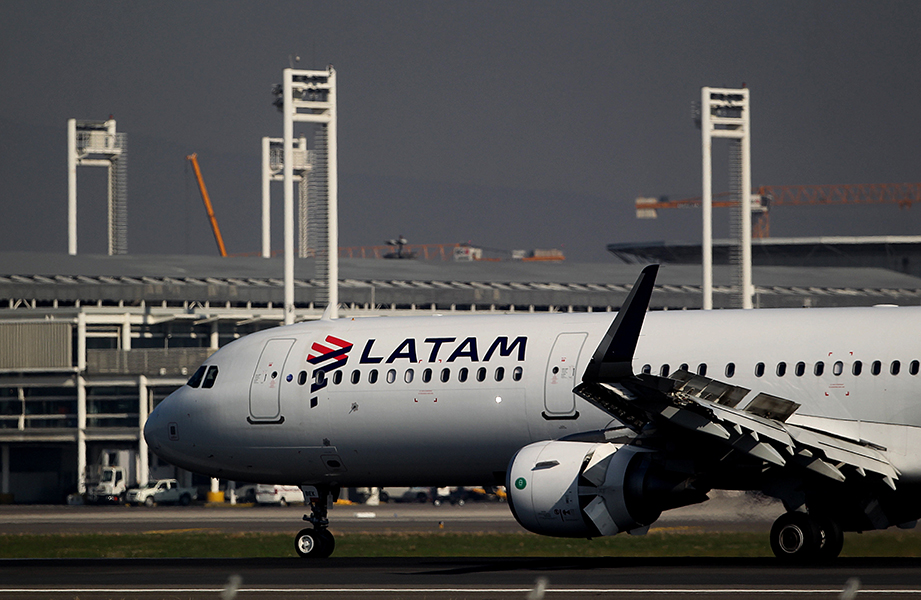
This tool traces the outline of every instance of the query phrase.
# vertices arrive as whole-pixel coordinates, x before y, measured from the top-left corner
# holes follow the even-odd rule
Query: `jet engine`
[[[560,537],[589,537],[613,535],[622,532],[644,533],[664,510],[707,500],[706,491],[695,490],[686,473],[668,471],[658,459],[659,452],[632,445],[570,441],[541,441],[524,447],[516,453],[509,464],[507,486],[509,503],[516,520],[525,528],[535,533]]]

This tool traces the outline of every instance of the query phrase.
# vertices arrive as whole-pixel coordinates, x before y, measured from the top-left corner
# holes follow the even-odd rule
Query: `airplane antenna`
[[[320,319],[322,321],[332,321],[332,313],[334,305],[333,303],[328,303]]]

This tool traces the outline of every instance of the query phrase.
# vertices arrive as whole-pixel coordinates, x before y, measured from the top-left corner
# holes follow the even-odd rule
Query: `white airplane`
[[[776,556],[797,561],[836,557],[843,546],[843,532],[913,526],[921,513],[921,377],[921,307],[692,311],[646,313],[658,266],[646,267],[612,324],[610,313],[449,316],[325,319],[266,330],[230,343],[210,357],[185,385],[160,403],[148,418],[144,434],[153,452],[174,465],[217,478],[300,485],[311,502],[310,526],[297,534],[295,546],[301,556],[326,557],[334,550],[326,511],[341,487],[388,486],[507,485],[512,513],[522,526],[538,534],[588,538],[625,532],[643,534],[664,510],[705,501],[710,489],[757,490],[782,501],[787,511],[773,525],[769,541]]]

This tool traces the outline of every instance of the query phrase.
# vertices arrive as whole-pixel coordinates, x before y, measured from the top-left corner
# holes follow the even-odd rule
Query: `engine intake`
[[[516,519],[523,527],[535,533],[560,537],[589,537],[613,535],[625,531],[643,531],[660,516],[663,510],[707,500],[706,494],[691,488],[686,474],[668,472],[656,463],[656,451],[630,445],[568,441],[542,441],[525,446],[512,458],[508,471],[507,487],[510,506]]]

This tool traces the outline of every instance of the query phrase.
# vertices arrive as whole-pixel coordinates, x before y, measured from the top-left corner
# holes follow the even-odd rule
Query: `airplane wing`
[[[740,460],[763,471],[770,469],[798,469],[831,480],[840,482],[876,477],[894,491],[900,474],[886,456],[885,449],[869,442],[850,440],[828,433],[785,422],[801,406],[793,401],[762,393],[758,394],[743,408],[738,407],[751,390],[680,370],[667,377],[632,373],[632,359],[654,284],[657,264],[644,269],[625,304],[596,350],[575,393],[611,415],[637,434],[633,445],[668,447],[670,455],[704,463],[703,476],[715,481],[732,481],[732,471],[738,468]]]

